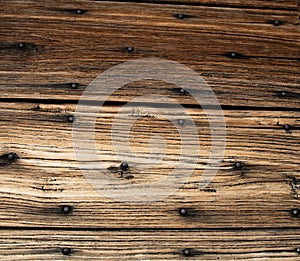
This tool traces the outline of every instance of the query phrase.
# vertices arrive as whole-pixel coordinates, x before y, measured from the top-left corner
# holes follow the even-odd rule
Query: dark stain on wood
[[[295,176],[287,176],[287,181],[290,186],[292,194],[292,197],[295,199],[299,199],[300,187],[300,179]]]

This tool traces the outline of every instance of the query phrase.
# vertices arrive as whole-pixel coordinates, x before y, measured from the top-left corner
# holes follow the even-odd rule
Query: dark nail
[[[134,50],[134,48],[130,46],[125,49],[129,52],[133,52]]]
[[[69,123],[73,123],[75,121],[75,117],[73,116],[68,116],[68,118],[67,118]]]
[[[129,164],[127,162],[123,162],[120,164],[120,168],[123,170],[128,170],[129,168]]]
[[[83,14],[83,10],[79,9],[78,9],[74,12],[77,14]]]
[[[288,94],[284,91],[282,91],[281,94],[281,96],[286,96]]]
[[[300,253],[300,248],[296,248],[295,250],[299,255]]]
[[[183,216],[187,216],[188,214],[188,210],[185,208],[180,208],[179,210],[179,214]]]
[[[271,23],[276,26],[278,26],[282,25],[282,21],[278,20],[272,20]]]
[[[241,162],[237,162],[234,164],[234,168],[237,169],[242,169],[243,167],[243,163]]]
[[[300,213],[299,209],[295,208],[293,209],[291,209],[291,215],[295,217],[298,217]]]
[[[191,249],[183,249],[182,252],[183,256],[191,256]]]
[[[71,88],[76,89],[80,86],[79,85],[78,83],[71,83],[70,86],[71,84]]]
[[[19,156],[15,153],[11,152],[11,153],[6,154],[6,156],[8,160],[10,163],[15,162],[18,158],[19,160]]]
[[[179,90],[181,94],[186,94],[188,92],[182,88],[179,89],[181,90]]]
[[[72,207],[70,206],[65,205],[67,206],[62,206],[61,209],[64,214],[68,214],[72,211]]]
[[[62,248],[62,254],[65,255],[70,255],[71,253],[71,249],[69,248]]]
[[[15,159],[14,158],[14,157],[13,153],[9,153],[8,155],[8,159],[11,160]]]
[[[185,124],[185,120],[183,119],[179,119],[178,122],[179,125],[183,126]]]
[[[17,44],[18,48],[24,48],[25,47],[25,43],[21,42],[20,42]]]
[[[177,17],[175,18],[182,19],[186,18],[186,15],[184,14],[176,14],[175,16]]]
[[[9,153],[7,157],[9,160],[14,160],[15,158],[15,153]]]
[[[283,125],[283,127],[286,131],[290,131],[291,129],[291,125],[287,124]]]
[[[230,58],[241,58],[242,56],[242,54],[235,52],[231,52],[226,55]]]

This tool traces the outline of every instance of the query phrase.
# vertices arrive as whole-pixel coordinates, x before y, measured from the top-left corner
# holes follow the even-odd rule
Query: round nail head
[[[300,248],[296,248],[295,250],[299,255],[300,253]]]
[[[71,88],[76,89],[78,88],[79,84],[77,83],[71,83]]]
[[[180,88],[180,93],[185,94],[187,92],[182,88]]]
[[[185,120],[183,119],[179,119],[178,122],[179,125],[183,126],[185,124]]]
[[[183,249],[182,252],[183,256],[190,256],[191,254],[191,250],[189,249]]]
[[[276,26],[282,25],[282,21],[278,20],[272,20],[272,24]]]
[[[18,48],[24,48],[25,47],[25,43],[21,42],[19,43],[18,44]]]
[[[14,160],[15,156],[14,153],[9,153],[7,156],[8,159],[10,160]]]
[[[290,131],[291,130],[291,126],[288,124],[286,124],[283,126],[286,131]]]
[[[299,209],[295,209],[297,208],[291,210],[291,214],[294,216],[299,216]]]
[[[69,206],[63,206],[62,209],[63,213],[66,214],[70,213],[72,208]]]
[[[68,116],[68,121],[69,123],[73,123],[75,119],[74,116]]]
[[[282,96],[286,96],[288,94],[284,91],[282,91],[281,94]]]
[[[188,212],[186,208],[180,208],[179,210],[179,214],[183,216],[189,215],[188,214]]]
[[[235,52],[230,52],[229,55],[229,57],[233,58],[237,58],[238,56],[239,55]]]
[[[71,253],[71,249],[69,248],[62,248],[62,254],[65,255],[70,255]]]
[[[178,14],[175,16],[179,19],[184,19],[185,17],[185,15],[183,14]]]
[[[130,46],[126,48],[128,52],[133,52],[134,50],[134,48]]]
[[[236,162],[234,166],[236,169],[242,169],[243,167],[243,166],[242,162]]]
[[[125,170],[129,169],[129,165],[128,162],[125,161],[120,164],[120,168],[123,170]]]
[[[78,8],[75,12],[77,13],[75,14],[82,14],[83,12],[83,10],[79,9]]]

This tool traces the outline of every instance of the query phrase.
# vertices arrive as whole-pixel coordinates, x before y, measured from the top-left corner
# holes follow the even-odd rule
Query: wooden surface
[[[0,201],[0,260],[243,260],[300,260],[296,249],[300,247],[300,216],[292,212],[299,208],[300,178],[300,43],[299,12],[296,0],[280,1],[257,0],[251,1],[226,0],[221,2],[213,0],[137,1],[36,1],[1,1],[0,48]],[[146,81],[131,83],[114,93],[98,115],[95,134],[97,146],[106,152],[100,155],[104,165],[98,171],[107,171],[128,186],[154,181],[169,174],[180,153],[180,138],[175,127],[155,114],[150,117],[147,107],[151,101],[146,99],[143,106],[133,105],[119,124],[126,127],[126,115],[139,118],[131,130],[130,144],[135,151],[142,154],[149,149],[149,139],[154,135],[161,135],[168,146],[165,153],[166,164],[155,169],[148,165],[131,165],[126,177],[119,177],[117,171],[120,161],[115,158],[111,138],[111,125],[115,115],[125,103],[138,96],[150,93],[168,96],[182,104],[197,126],[201,149],[197,166],[190,178],[177,192],[161,201],[150,204],[126,204],[104,197],[91,186],[81,171],[73,148],[72,125],[67,118],[75,113],[76,105],[84,90],[97,75],[117,64],[133,59],[151,57],[164,58],[179,62],[198,72],[213,89],[222,107],[226,123],[227,140],[224,158],[215,178],[207,188],[199,191],[199,184],[203,171],[211,167],[207,162],[211,147],[209,123],[204,111],[189,94],[181,93],[179,88],[166,83]],[[162,115],[172,113],[170,108],[157,99]],[[192,150],[184,159],[189,160],[196,156]],[[192,255],[184,256],[183,249],[190,249]],[[9,160],[9,153],[16,153],[16,160]],[[184,216],[178,212],[183,207],[189,213]],[[62,213],[63,206],[70,206],[70,212]],[[234,167],[237,162],[242,162],[242,169]],[[229,55],[233,52],[239,55],[235,58]],[[125,135],[121,127],[118,134]],[[127,47],[134,47],[129,53]]]
[[[300,234],[299,230],[266,230],[262,231],[242,230],[233,231],[199,230],[155,230],[143,231],[139,230],[131,231],[122,230],[118,231],[64,231],[34,230],[18,231],[17,234],[10,230],[3,230],[1,236],[1,244],[0,252],[4,259],[13,256],[14,260],[49,260],[49,256],[54,260],[143,260],[249,260],[297,260],[298,256],[295,250],[299,245],[300,241],[299,238]],[[65,257],[61,255],[61,249],[66,247],[74,249],[70,257]],[[183,257],[182,252],[185,249],[191,249],[191,256]]]
[[[72,5],[61,3],[58,7],[55,2],[34,2],[18,1],[12,5],[4,3],[2,19],[4,25],[0,46],[1,59],[0,70],[1,80],[0,91],[2,99],[18,98],[27,99],[53,99],[77,101],[85,87],[100,73],[114,65],[130,59],[154,57],[169,59],[183,63],[202,75],[215,92],[222,105],[233,106],[261,106],[290,108],[299,107],[299,70],[300,48],[298,19],[297,10],[279,10],[235,8],[149,4],[105,3],[97,4],[87,1]],[[113,100],[122,101],[129,99],[132,92],[127,90],[124,100],[124,92],[112,97]],[[179,102],[192,105],[195,101],[181,95]],[[69,11],[81,8],[89,11],[79,16]],[[231,52],[237,52],[243,56],[234,59],[227,56]],[[173,16],[179,13],[187,14],[187,19],[178,19]],[[72,82],[80,83],[79,88],[75,90],[69,87]],[[270,22],[274,20],[282,21],[283,25],[275,26]],[[25,42],[25,48],[17,48],[17,42]],[[129,53],[125,50],[129,45],[135,50]],[[169,90],[171,97],[177,94]],[[161,93],[169,91],[166,87]],[[286,94],[283,98],[282,91]]]

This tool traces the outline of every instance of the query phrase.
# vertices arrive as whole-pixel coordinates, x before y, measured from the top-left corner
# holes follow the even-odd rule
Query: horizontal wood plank
[[[0,90],[1,98],[78,100],[86,86],[99,74],[112,66],[131,59],[155,57],[168,59],[183,63],[200,74],[205,79],[215,92],[222,105],[299,108],[299,67],[300,51],[298,16],[296,11],[282,11],[257,9],[198,7],[149,4],[136,4],[134,9],[130,4],[105,2],[101,3],[79,2],[82,9],[89,11],[79,16],[71,11],[77,6],[68,2],[57,6],[55,2],[22,1],[3,5],[2,17],[3,23],[0,53],[2,57],[0,67]],[[183,104],[195,104],[194,100],[177,93],[168,91],[170,95],[176,97]],[[131,92],[127,90],[111,97],[111,100],[124,101],[131,97]],[[231,51],[243,55],[236,60],[227,56]],[[179,13],[185,13],[188,17],[182,20],[175,17]],[[274,20],[282,21],[283,25],[275,26],[270,22]],[[139,90],[147,90],[146,83],[139,83]],[[78,89],[71,89],[71,83],[79,83]],[[125,50],[129,46],[134,48],[132,53]],[[25,44],[23,48],[17,47],[20,42]]]
[[[185,6],[183,5],[200,6],[225,7],[248,8],[258,9],[263,8],[268,9],[291,10],[295,10],[297,7],[297,0],[279,0],[275,1],[265,0],[252,0],[254,1],[246,0],[243,1],[239,0],[226,0],[222,1],[214,0],[122,0],[124,1],[116,0],[104,0],[100,2],[116,2],[114,3],[122,2],[126,2],[127,4],[132,6],[138,4],[150,3],[157,4],[162,4],[170,6],[173,5]],[[63,6],[67,4],[74,8],[79,8],[85,5],[91,4],[89,0],[74,0],[72,1],[57,2],[56,5],[58,7]],[[35,3],[43,3],[43,0],[34,0]],[[9,2],[9,0],[5,0],[2,2]]]
[[[200,5],[221,6],[230,6],[259,8],[280,9],[293,9],[297,8],[297,1],[299,0],[287,0],[289,1],[283,0],[278,1],[260,0],[251,1],[233,0],[227,0],[223,1],[213,0],[171,0],[173,1],[167,0],[143,0],[143,2],[158,3],[163,3],[167,4],[170,3],[175,4]]]
[[[56,231],[38,230],[1,230],[0,255],[3,259],[8,258],[11,260],[86,260],[205,260],[298,260],[298,254],[295,249],[299,247],[300,243],[299,237],[300,233],[298,229],[290,230],[242,230],[232,231],[224,230],[220,231],[216,230],[157,230],[143,231],[139,230],[121,231],[70,231],[60,230]],[[71,251],[69,256],[61,254],[63,249],[68,249],[64,252]],[[188,249],[191,256],[184,256],[183,251]]]
[[[199,191],[199,181],[204,170],[211,167],[206,163],[210,150],[210,133],[206,117],[201,109],[186,109],[187,113],[192,116],[199,131],[200,142],[202,150],[197,166],[191,177],[179,191],[162,201],[147,205],[119,203],[94,190],[80,170],[73,150],[72,133],[72,124],[67,121],[67,116],[74,114],[75,105],[0,103],[1,127],[2,132],[1,143],[1,155],[12,152],[17,153],[20,158],[15,162],[8,162],[3,155],[0,169],[1,177],[0,189],[2,201],[0,207],[0,218],[2,226],[49,227],[107,227],[124,228],[128,227],[173,228],[184,228],[257,227],[294,227],[299,224],[300,219],[291,215],[291,209],[299,207],[298,197],[299,189],[299,112],[277,111],[243,111],[241,120],[241,111],[224,111],[227,128],[227,143],[224,159],[218,172],[209,187]],[[139,155],[143,155],[149,148],[149,140],[153,134],[163,136],[167,145],[163,164],[154,167],[148,164],[140,165],[131,162],[129,174],[132,179],[120,178],[124,185],[143,184],[162,178],[170,172],[177,161],[180,150],[180,138],[173,127],[166,121],[158,119],[158,114],[147,118],[147,107],[130,108],[134,113],[129,117],[140,118],[131,129],[130,144]],[[123,159],[115,156],[111,142],[111,125],[114,115],[120,108],[116,106],[105,106],[98,116],[96,128],[96,140],[100,150],[100,158],[104,165],[96,171],[109,171],[108,175],[119,176],[116,170]],[[73,207],[72,214],[64,215],[61,210],[62,205],[69,205]],[[187,208],[191,215],[184,217],[180,216],[178,212],[179,208]],[[192,151],[184,156],[185,161],[191,159],[196,152]],[[243,162],[243,169],[234,169],[235,162]],[[283,129],[285,124],[292,126],[291,132]],[[126,126],[126,122],[121,121],[119,126]],[[170,139],[169,131],[173,133]]]

